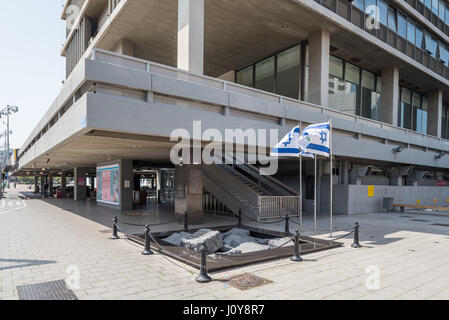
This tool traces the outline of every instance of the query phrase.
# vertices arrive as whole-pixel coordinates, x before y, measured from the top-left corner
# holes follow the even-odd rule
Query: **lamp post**
[[[6,166],[9,156],[9,146],[10,148],[9,141],[9,136],[11,132],[9,128],[9,116],[14,113],[17,113],[20,109],[16,106],[7,105],[4,109],[0,111],[0,119],[6,116],[6,126],[7,126],[5,134],[6,135],[5,148],[5,153],[3,161],[3,168],[6,168]],[[4,184],[2,180],[2,187],[4,190]]]

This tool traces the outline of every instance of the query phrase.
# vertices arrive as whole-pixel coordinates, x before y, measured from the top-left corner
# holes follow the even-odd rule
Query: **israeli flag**
[[[311,125],[305,128],[300,136],[299,141],[299,146],[303,152],[315,154],[324,156],[329,158],[330,152],[330,122],[324,123]]]
[[[270,154],[272,156],[298,157],[300,152],[299,141],[300,134],[300,130],[299,126],[297,126],[291,130],[272,150]]]

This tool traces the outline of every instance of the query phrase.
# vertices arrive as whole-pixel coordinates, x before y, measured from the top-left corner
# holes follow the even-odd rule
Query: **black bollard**
[[[186,211],[184,214],[184,230],[187,231],[188,231],[188,214]]]
[[[289,219],[288,213],[287,215],[286,213],[285,222],[285,236],[291,235],[290,234]]]
[[[154,253],[151,251],[150,244],[150,226],[148,225],[146,225],[145,230],[145,247],[144,251],[142,251],[141,255],[151,255]]]
[[[299,246],[299,240],[300,236],[298,228],[295,233],[295,239],[294,254],[291,258],[290,260],[296,262],[300,262],[304,260],[300,257]]]
[[[207,248],[203,245],[201,249],[201,256],[200,273],[198,277],[196,279],[197,282],[202,283],[207,283],[212,281],[211,277],[207,274]]]
[[[351,247],[356,248],[360,248],[361,246],[359,242],[359,222],[356,222],[354,228],[354,242],[351,246]]]
[[[120,239],[120,237],[118,235],[118,227],[117,229],[118,217],[116,216],[114,216],[113,221],[113,234],[111,238],[111,239],[116,240],[116,239]]]
[[[241,226],[242,224],[242,211],[243,210],[239,209],[238,216],[238,225]]]

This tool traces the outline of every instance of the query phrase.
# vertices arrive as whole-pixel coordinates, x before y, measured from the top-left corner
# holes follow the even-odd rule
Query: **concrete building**
[[[74,175],[76,200],[85,200],[86,176],[97,177],[96,184],[108,192],[97,197],[99,204],[119,209],[131,209],[136,206],[145,179],[167,199],[174,199],[177,214],[187,211],[192,219],[199,221],[208,211],[235,212],[241,209],[256,216],[263,211],[261,207],[266,199],[298,196],[298,160],[282,159],[275,177],[259,176],[254,165],[174,165],[170,160],[170,150],[176,142],[169,140],[173,129],[185,128],[193,136],[193,121],[201,121],[202,129],[278,129],[279,139],[298,123],[303,126],[332,119],[334,128],[333,147],[335,160],[331,169],[327,158],[318,161],[318,212],[329,213],[329,175],[334,174],[334,212],[348,214],[381,211],[383,197],[393,197],[395,202],[408,204],[449,205],[449,153],[449,2],[420,0],[268,0],[246,1],[222,0],[67,0],[62,16],[67,22],[67,39],[61,53],[67,60],[67,78],[60,92],[20,150],[19,169],[16,173],[40,176]],[[313,213],[314,181],[314,161],[304,161],[303,170],[304,178],[301,198],[306,214]],[[271,144],[258,141],[258,148],[268,154]],[[199,148],[204,147],[208,139],[192,142]],[[244,141],[245,148],[255,147]],[[226,144],[240,144],[231,139]]]

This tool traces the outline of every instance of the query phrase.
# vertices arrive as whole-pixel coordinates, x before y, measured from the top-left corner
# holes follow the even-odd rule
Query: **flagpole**
[[[314,161],[315,178],[314,189],[314,226],[315,234],[317,234],[317,154],[315,154]]]
[[[334,175],[333,172],[334,167],[333,166],[333,161],[332,156],[333,152],[332,141],[332,120],[333,119],[329,120],[330,130],[329,145],[330,160],[330,175],[331,173],[330,182],[330,202],[329,200],[330,206],[330,216],[331,214],[330,221],[330,228],[331,236],[332,238],[332,233],[334,229],[334,219],[333,215],[334,211],[333,204],[333,198],[334,196],[333,191],[334,185],[332,180]]]

